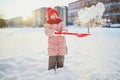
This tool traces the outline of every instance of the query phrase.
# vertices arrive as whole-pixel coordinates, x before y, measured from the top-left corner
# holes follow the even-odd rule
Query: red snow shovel
[[[85,37],[90,35],[92,34],[84,33],[79,33],[67,32],[55,32],[55,34],[60,34],[69,35],[73,35],[79,37]]]

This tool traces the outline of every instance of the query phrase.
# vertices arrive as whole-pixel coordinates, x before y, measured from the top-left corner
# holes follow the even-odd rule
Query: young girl
[[[55,32],[58,32],[67,31],[67,27],[65,25],[63,21],[62,23],[62,20],[59,16],[59,14],[57,10],[53,9],[52,9],[50,6],[47,10],[46,14],[47,18],[45,30],[45,33],[48,37],[48,51],[49,59],[48,70],[59,68],[62,68],[64,65],[64,55],[67,54],[67,50],[66,41],[65,37],[62,35],[56,35]]]

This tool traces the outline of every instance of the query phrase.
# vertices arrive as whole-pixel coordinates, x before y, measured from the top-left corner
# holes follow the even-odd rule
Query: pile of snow
[[[66,36],[66,39],[68,47],[68,55],[66,55],[65,60],[65,68],[57,69],[56,74],[54,70],[47,71],[48,64],[47,45],[47,38],[44,33],[44,29],[42,28],[7,28],[5,29],[0,29],[0,57],[0,80],[120,80],[120,53],[119,55],[120,45],[119,43],[120,39],[120,29],[118,28],[91,28],[90,30],[91,36],[80,38],[73,36]],[[73,28],[69,28],[69,31],[74,32],[84,33],[87,32],[87,28],[75,28],[71,27]]]
[[[89,23],[94,23],[94,25],[100,24],[103,24],[104,22],[104,20],[102,18],[103,12],[105,11],[105,7],[103,3],[101,2],[97,3],[99,4],[93,5],[90,7],[89,8],[85,7],[85,8],[80,10],[78,13],[78,18],[75,22],[79,23],[77,24],[85,25]],[[96,24],[96,23],[97,23],[98,24]]]

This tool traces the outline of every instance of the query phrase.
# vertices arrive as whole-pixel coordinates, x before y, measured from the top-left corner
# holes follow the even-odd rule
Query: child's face
[[[52,19],[57,19],[58,17],[56,13],[54,13],[49,17]]]

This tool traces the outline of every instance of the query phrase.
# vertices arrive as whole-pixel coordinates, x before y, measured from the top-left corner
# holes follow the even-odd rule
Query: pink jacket
[[[48,55],[50,56],[63,55],[67,54],[67,50],[66,41],[65,37],[61,35],[57,36],[56,36],[52,33],[55,31],[67,31],[67,28],[63,22],[58,23],[60,24],[55,24],[49,25],[51,24],[46,24],[45,30],[45,34],[49,37],[48,40]]]

